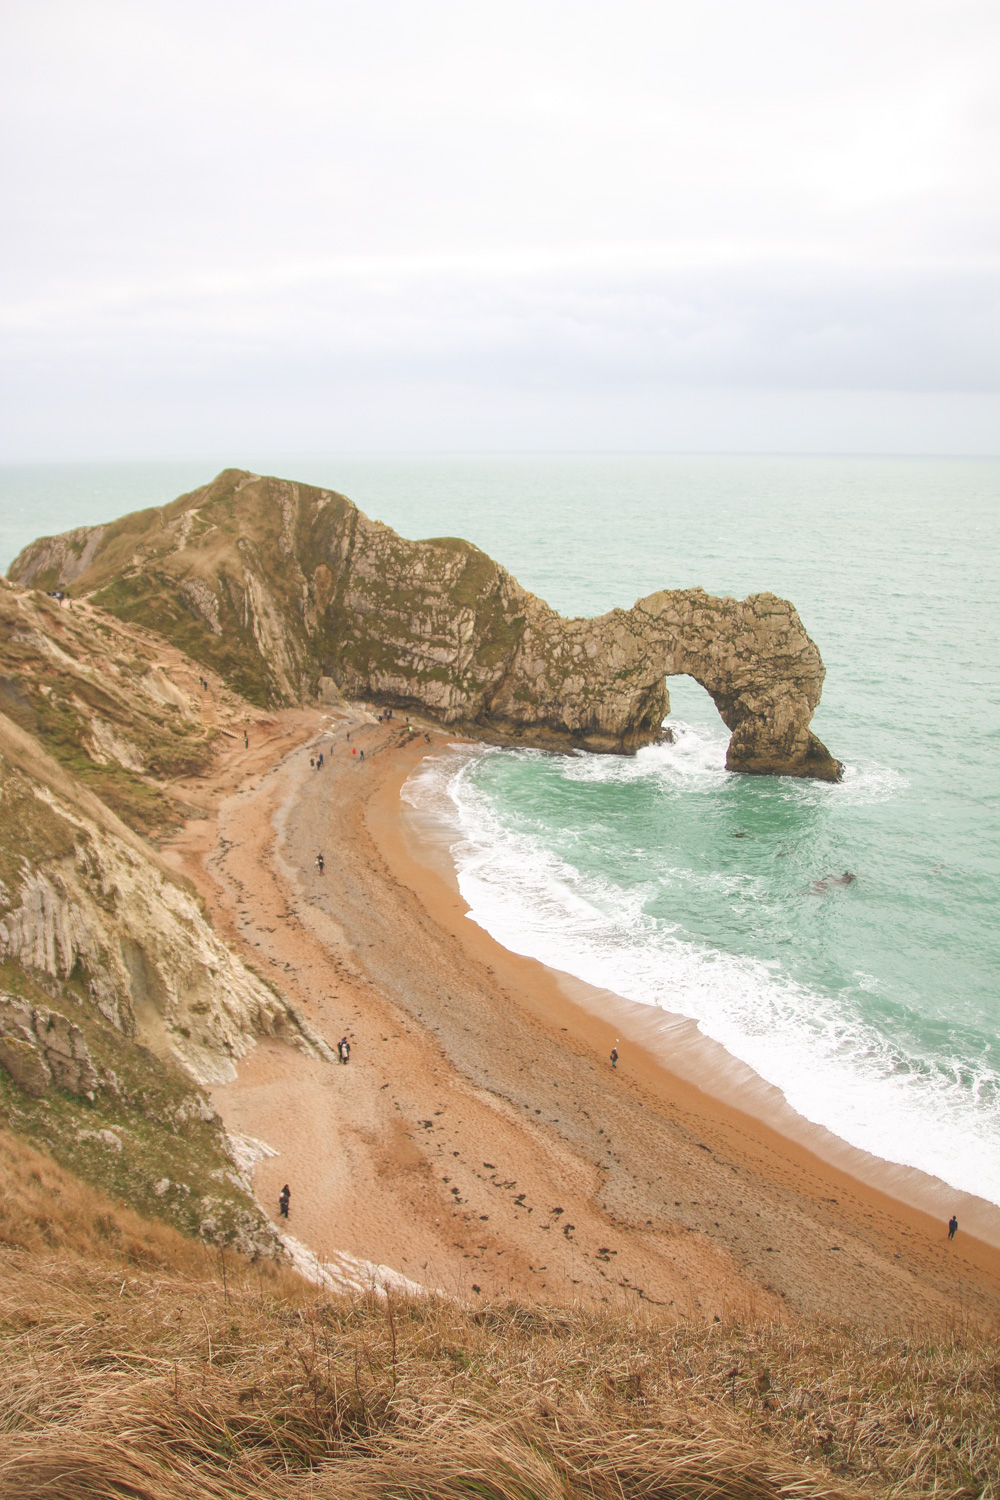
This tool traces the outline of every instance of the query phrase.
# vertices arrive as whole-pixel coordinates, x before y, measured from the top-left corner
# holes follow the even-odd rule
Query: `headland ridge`
[[[669,706],[668,676],[687,674],[707,688],[731,734],[726,765],[732,771],[838,780],[842,767],[809,729],[825,678],[822,660],[792,604],[765,591],[741,601],[695,588],[660,591],[595,618],[564,619],[473,544],[452,537],[412,542],[366,516],[341,493],[233,469],[170,504],[34,542],[13,562],[8,576],[22,586],[85,596],[121,619],[154,629],[260,707],[283,707],[348,698],[412,708],[447,726],[496,743],[629,754],[660,737]]]

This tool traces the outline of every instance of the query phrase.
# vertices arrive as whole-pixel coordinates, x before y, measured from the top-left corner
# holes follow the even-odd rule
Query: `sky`
[[[0,28],[0,462],[188,457],[202,452],[637,451],[1000,452],[1000,9],[994,0],[529,0],[367,0],[239,0],[3,0]]]

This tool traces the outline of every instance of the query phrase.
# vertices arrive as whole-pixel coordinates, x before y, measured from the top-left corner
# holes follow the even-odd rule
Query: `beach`
[[[331,1047],[345,1034],[352,1048],[348,1066],[312,1059],[277,1039],[265,1039],[239,1063],[236,1081],[213,1089],[213,1099],[229,1130],[264,1144],[253,1178],[258,1198],[275,1220],[281,1185],[292,1188],[288,1231],[323,1259],[343,1251],[463,1300],[521,1297],[559,1304],[645,1303],[682,1318],[823,1315],[881,1324],[994,1314],[1000,1292],[1000,1212],[917,1173],[876,1161],[798,1119],[777,1096],[684,1024],[586,987],[499,946],[471,920],[432,834],[405,807],[400,790],[426,754],[439,752],[453,739],[428,723],[380,722],[365,708],[341,706],[262,717],[250,728],[250,747],[226,740],[211,776],[182,790],[198,814],[164,854],[194,881],[216,925],[266,980],[280,987]],[[954,1243],[946,1238],[946,1219],[955,1209],[962,1227]]]

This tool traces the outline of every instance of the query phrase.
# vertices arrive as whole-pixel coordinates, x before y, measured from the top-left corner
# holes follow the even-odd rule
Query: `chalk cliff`
[[[84,606],[62,610],[50,599],[0,583],[0,1124],[31,1138],[88,1181],[188,1232],[270,1254],[278,1242],[256,1203],[241,1161],[206,1096],[205,1086],[234,1077],[237,1062],[266,1035],[332,1061],[330,1051],[282,996],[261,981],[213,931],[191,887],[167,865],[143,833],[159,834],[177,825],[184,812],[175,779],[203,769],[212,754],[213,731],[196,708],[197,669],[161,639]],[[238,718],[250,705],[217,693],[213,712]]]
[[[809,730],[825,676],[820,655],[791,604],[765,592],[740,601],[710,596],[700,589],[664,591],[594,619],[564,619],[472,544],[450,537],[408,542],[334,492],[229,469],[203,488],[164,507],[36,542],[19,554],[9,575],[22,585],[86,595],[118,617],[154,628],[258,704],[283,704],[342,694],[425,711],[444,723],[504,743],[628,753],[657,738],[669,705],[667,677],[688,674],[707,688],[731,734],[727,763],[732,771],[838,779],[841,766]]]

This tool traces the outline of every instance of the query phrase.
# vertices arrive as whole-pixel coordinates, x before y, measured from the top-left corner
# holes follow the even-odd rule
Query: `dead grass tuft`
[[[66,1253],[46,1259],[23,1251],[0,1251],[0,1496],[172,1500],[190,1496],[340,1500],[718,1500],[907,1495],[994,1500],[998,1493],[998,1340],[981,1329],[878,1337],[832,1326],[720,1325],[678,1328],[625,1312],[560,1314],[556,1320],[477,1317],[453,1303],[322,1298],[294,1277],[227,1256],[225,1280],[217,1257],[195,1246],[201,1267],[183,1272],[131,1268]]]
[[[7,1500],[454,1500],[848,1500],[852,1496],[925,1496],[940,1500],[997,1500],[1000,1495],[1000,1336],[975,1326],[871,1332],[829,1323],[776,1325],[744,1319],[699,1326],[668,1324],[650,1310],[570,1311],[502,1304],[475,1312],[445,1300],[330,1299],[272,1263],[253,1264],[193,1242],[102,1200],[24,1144],[0,1136],[0,1498]]]

